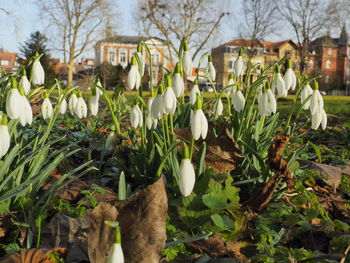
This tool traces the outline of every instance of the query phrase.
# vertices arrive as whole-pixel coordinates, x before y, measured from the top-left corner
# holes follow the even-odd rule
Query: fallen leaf
[[[60,258],[64,257],[67,252],[67,249],[63,248],[56,248],[54,249],[47,250],[43,249],[28,249],[30,250],[23,249],[18,253],[11,254],[6,256],[2,259],[0,259],[0,262],[5,263],[55,263],[57,262],[56,258],[55,258],[51,256],[50,255],[55,252]]]

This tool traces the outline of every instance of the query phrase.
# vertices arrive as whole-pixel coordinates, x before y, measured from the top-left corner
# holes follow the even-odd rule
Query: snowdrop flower
[[[139,58],[141,62],[141,77],[143,77],[145,72],[145,60],[142,53],[143,49],[142,45],[143,44],[139,43],[137,49],[137,53],[136,53]]]
[[[244,108],[245,104],[246,101],[244,96],[240,89],[241,88],[237,88],[237,91],[232,94],[232,103],[236,111],[239,112]]]
[[[221,116],[223,111],[223,104],[221,98],[219,98],[215,104],[214,112],[215,116]]]
[[[193,106],[194,105],[196,101],[197,95],[198,93],[200,96],[200,91],[198,87],[198,79],[197,77],[194,81],[194,84],[190,92],[190,102]]]
[[[179,187],[181,194],[185,197],[189,196],[191,194],[195,184],[195,171],[190,159],[189,150],[186,144],[184,142],[183,150],[183,154],[179,170]]]
[[[137,90],[139,89],[141,78],[138,68],[137,61],[135,56],[133,56],[130,70],[128,74],[127,83],[127,90],[131,90],[135,88]]]
[[[201,136],[203,140],[206,138],[208,130],[208,123],[202,109],[202,103],[201,99],[197,94],[197,98],[195,108],[196,108],[191,119],[190,123],[192,135],[193,136],[195,140],[198,140]]]
[[[176,97],[174,92],[172,88],[171,87],[171,81],[170,77],[167,77],[167,87],[165,92],[163,96],[163,100],[164,106],[163,108],[166,115],[170,113],[174,114],[176,109]]]
[[[146,125],[149,130],[152,129],[153,126],[154,130],[157,126],[157,119],[153,119],[151,113],[149,113],[146,118]]]
[[[236,76],[238,77],[243,74],[243,72],[244,64],[242,54],[243,56],[243,50],[244,49],[240,48],[239,53],[239,55],[235,61],[233,68],[233,70]]]
[[[306,99],[313,94],[313,91],[310,85],[309,84],[308,82],[304,87],[302,91],[301,92],[301,103],[303,104]],[[303,109],[305,110],[309,109],[310,105],[310,99],[303,105]]]
[[[39,58],[37,58],[33,63],[31,71],[31,80],[34,85],[40,85],[44,84],[45,79],[45,75],[44,70],[40,62]]]
[[[185,88],[183,79],[181,75],[181,67],[180,63],[177,63],[175,69],[175,73],[173,79],[173,89],[174,93],[177,98],[181,97],[184,93]]]
[[[113,145],[116,139],[116,137],[114,131],[112,131],[107,137],[105,145],[105,149],[108,151],[111,151],[113,149]]]
[[[11,119],[18,119],[22,113],[23,109],[21,96],[17,88],[17,83],[14,77],[11,77],[11,88],[8,92],[6,100],[6,110],[7,116]]]
[[[121,244],[121,236],[119,226],[118,226],[116,230],[116,235],[115,240],[109,252],[106,263],[124,263],[124,257]]]
[[[315,115],[317,113],[321,113],[321,112],[323,108],[324,104],[322,96],[319,91],[318,86],[318,85],[317,81],[313,82],[315,83],[314,89],[311,97],[310,104],[310,109],[311,115]]]
[[[192,59],[190,54],[188,50],[188,44],[186,40],[183,41],[184,47],[184,51],[182,61],[184,71],[187,77],[191,76],[192,70]]]
[[[325,130],[327,125],[327,115],[324,109],[322,109],[321,116],[322,114],[321,127],[324,131]]]
[[[68,106],[68,104],[66,100],[67,99],[63,99],[61,103],[59,111],[61,114],[65,114],[67,110]]]
[[[73,92],[70,97],[68,103],[68,107],[69,111],[73,116],[75,113],[75,108],[78,101],[78,99],[75,93]]]
[[[10,145],[10,136],[7,124],[8,124],[8,120],[6,114],[2,114],[1,122],[0,127],[0,159],[8,152]]]
[[[31,125],[33,117],[32,109],[30,104],[25,95],[24,94],[24,90],[21,86],[20,91],[21,104],[22,109],[20,112],[20,114],[19,119],[22,126],[24,126],[27,124]]]
[[[89,100],[89,108],[91,115],[96,116],[98,114],[99,102],[99,96],[97,94],[97,89],[99,88],[94,88],[92,91],[92,95]]]
[[[44,120],[49,119],[53,117],[53,109],[52,105],[50,101],[47,93],[45,93],[45,97],[43,102],[41,106],[41,112]]]
[[[86,118],[87,116],[87,106],[84,100],[80,91],[79,90],[77,101],[76,105],[75,103],[74,111],[78,118]]]
[[[161,84],[158,89],[158,93],[151,106],[151,117],[154,119],[161,119],[164,113],[164,103],[163,92],[163,88]]]
[[[236,77],[234,73],[232,72],[229,77],[228,83],[227,86],[233,85],[235,82]],[[226,95],[229,95],[235,91],[235,88],[233,87],[229,87],[225,88],[225,91]]]
[[[30,83],[26,75],[26,72],[24,68],[23,69],[23,74],[20,80],[20,84],[19,82],[20,88],[21,86],[24,90],[25,95],[28,95],[30,91]]]
[[[258,106],[259,114],[262,116],[269,116],[272,114],[276,113],[277,104],[276,101],[275,96],[271,90],[268,82],[266,82],[264,87],[262,87],[262,94],[259,100],[258,101]]]
[[[292,69],[292,63],[290,59],[288,61],[288,66],[284,76],[285,88],[288,91],[291,87],[294,92],[296,85],[296,78],[295,74]]]
[[[278,95],[281,96],[286,96],[288,95],[288,91],[285,86],[285,83],[280,72],[280,68],[279,65],[276,65],[275,68],[275,73],[272,82],[272,92],[275,93],[277,88]]]
[[[216,78],[216,71],[212,61],[212,57],[211,54],[208,58],[207,73],[207,74],[212,81],[214,82]]]
[[[143,116],[141,111],[138,105],[134,105],[131,112],[130,116],[131,126],[134,128],[142,127],[143,121]]]
[[[101,83],[99,77],[98,80],[96,84],[96,90],[97,96],[102,96],[103,94],[103,87]]]

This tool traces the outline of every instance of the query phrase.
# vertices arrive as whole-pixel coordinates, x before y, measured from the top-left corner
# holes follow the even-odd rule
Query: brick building
[[[350,88],[350,66],[349,62],[350,52],[350,48],[349,41],[345,26],[344,26],[339,37],[340,38],[332,38],[329,33],[325,36],[318,38],[311,42],[309,60],[308,58],[307,72],[310,74],[319,74],[323,76],[319,81],[322,89],[327,90]]]
[[[4,70],[7,72],[14,72],[18,70],[20,66],[18,62],[18,58],[17,53],[0,53],[0,77],[1,75],[1,71]]]
[[[292,60],[294,69],[297,69],[299,60],[297,53],[297,45],[291,40],[287,40],[279,42],[257,41],[253,41],[250,39],[234,39],[213,49],[212,48],[213,63],[216,69],[217,73],[216,81],[220,87],[227,85],[230,72],[233,72],[233,66],[238,54],[240,47],[245,47],[251,50],[252,57],[251,62],[254,64],[260,64],[262,67],[266,67],[276,62],[288,54],[290,55]],[[256,71],[252,76],[252,80],[256,78],[258,74]]]
[[[94,45],[95,53],[95,61],[97,66],[103,63],[109,63],[113,65],[120,65],[124,68],[128,66],[131,61],[132,56],[137,50],[137,45],[142,41],[146,43],[150,50],[152,56],[152,60],[153,64],[152,67],[154,79],[157,80],[159,77],[159,68],[161,68],[168,65],[165,55],[166,50],[166,46],[164,41],[158,38],[153,37],[153,38],[133,36],[116,35],[99,41]],[[148,65],[148,59],[144,51],[144,59]]]

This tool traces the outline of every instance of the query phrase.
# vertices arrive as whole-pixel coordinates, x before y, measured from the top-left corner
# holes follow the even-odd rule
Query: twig
[[[350,250],[350,245],[349,245],[344,252],[344,256],[341,258],[340,263],[345,263],[346,258]]]

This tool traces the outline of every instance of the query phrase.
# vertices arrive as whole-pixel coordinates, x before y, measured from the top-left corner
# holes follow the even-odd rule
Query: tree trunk
[[[67,88],[69,88],[73,86],[73,77],[74,63],[71,63],[71,62],[67,64]]]

